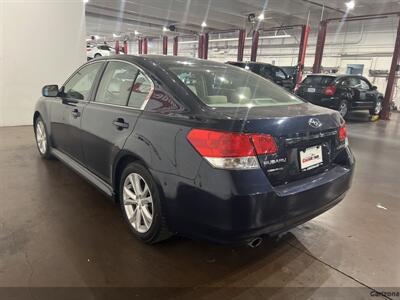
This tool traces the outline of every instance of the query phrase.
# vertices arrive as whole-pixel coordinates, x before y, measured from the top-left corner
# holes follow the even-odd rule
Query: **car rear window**
[[[251,72],[236,68],[229,65],[189,65],[191,64],[182,65],[174,64],[166,67],[175,75],[202,101],[206,104],[213,107],[238,107],[271,106],[290,105],[303,103],[303,101],[271,82]]]
[[[336,77],[330,76],[317,76],[313,75],[311,76],[307,76],[303,82],[302,84],[305,85],[310,85],[323,86],[327,86],[333,82],[335,78]]]

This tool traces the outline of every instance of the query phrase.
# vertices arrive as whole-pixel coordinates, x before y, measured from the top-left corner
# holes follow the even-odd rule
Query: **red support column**
[[[252,44],[251,51],[251,61],[254,62],[256,61],[257,55],[258,46],[259,38],[259,31],[257,30],[253,32]]]
[[[128,52],[128,42],[126,39],[124,42],[124,54],[126,54],[127,56]]]
[[[399,63],[400,57],[400,18],[397,31],[397,34],[394,51],[392,59],[391,68],[389,73],[385,96],[381,113],[380,115],[381,119],[385,120],[389,120],[390,118],[390,104],[392,100],[394,91],[394,87],[396,86],[396,74]]]
[[[143,54],[148,54],[148,41],[147,37],[144,37],[143,40]]]
[[[198,48],[198,58],[203,58],[204,42],[204,35],[202,34],[199,35]]]
[[[173,55],[176,56],[178,55],[178,36],[175,36],[173,40]]]
[[[119,40],[116,40],[115,43],[115,49],[117,56],[120,52]]]
[[[302,27],[301,40],[299,49],[298,64],[297,71],[296,86],[300,84],[302,80],[303,72],[305,61],[309,35],[311,31],[311,27],[309,25],[305,25],[303,26]]]
[[[313,73],[319,73],[321,72],[321,68],[323,55],[326,37],[327,25],[328,25],[327,21],[321,21],[318,30],[318,35],[316,48],[315,57],[313,68]]]
[[[203,42],[203,59],[208,59],[208,55],[209,41],[209,33],[205,33],[204,35]]]
[[[168,38],[167,36],[163,36],[163,54],[166,55],[168,54]]]
[[[246,35],[246,31],[245,29],[241,29],[240,31],[239,29],[239,37],[238,46],[237,61],[243,61],[244,51]]]
[[[143,41],[144,40],[140,39],[138,41],[138,54],[141,54],[139,55],[143,54]]]

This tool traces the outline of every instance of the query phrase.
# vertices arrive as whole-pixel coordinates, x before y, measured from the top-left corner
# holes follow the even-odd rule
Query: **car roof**
[[[278,66],[273,65],[268,63],[260,62],[255,62],[247,61],[243,62],[233,61],[229,61],[226,63],[233,64],[237,64],[254,65],[262,65],[278,67]]]
[[[351,74],[330,74],[332,73],[326,74],[322,73],[319,73],[315,74],[309,74],[306,76],[321,76],[337,78],[339,79],[340,78],[350,77],[354,77],[365,78],[361,75]]]
[[[112,55],[114,56],[101,57],[96,60],[121,60],[134,63],[151,69],[157,66],[164,66],[174,64],[178,66],[187,64],[200,66],[204,67],[209,66],[226,66],[226,64],[214,61],[195,58],[181,56],[153,55]]]

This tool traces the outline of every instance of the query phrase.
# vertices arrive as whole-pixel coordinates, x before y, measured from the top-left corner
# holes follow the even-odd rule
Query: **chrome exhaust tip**
[[[263,238],[259,237],[257,237],[253,239],[248,242],[248,246],[251,248],[256,248],[261,245],[262,241],[263,243]]]

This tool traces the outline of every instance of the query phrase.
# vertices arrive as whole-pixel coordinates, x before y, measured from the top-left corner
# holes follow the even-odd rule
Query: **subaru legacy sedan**
[[[253,241],[266,234],[276,235],[311,219],[329,209],[341,201],[351,186],[354,159],[348,145],[345,122],[338,112],[307,103],[264,78],[246,70],[212,61],[170,56],[116,56],[92,60],[79,68],[62,86],[50,85],[44,87],[33,116],[34,128],[39,154],[46,159],[56,157],[119,203],[128,226],[137,237],[147,243],[159,242],[175,234],[224,243],[237,243]]]

